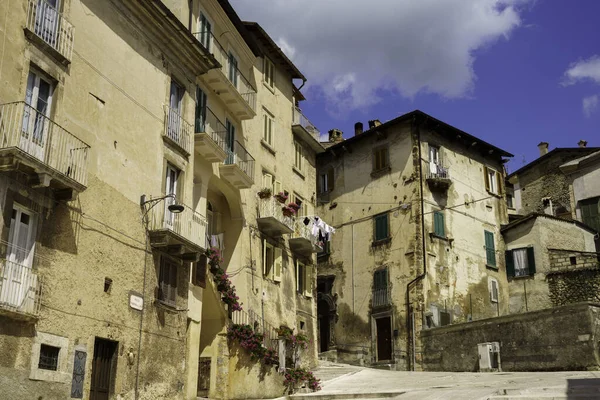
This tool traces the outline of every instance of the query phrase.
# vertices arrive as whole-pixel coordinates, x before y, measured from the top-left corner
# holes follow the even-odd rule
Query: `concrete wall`
[[[600,370],[600,357],[598,345],[600,306],[594,303],[581,303],[575,305],[485,320],[428,330],[421,333],[424,351],[424,369],[428,371],[479,371],[477,343],[500,342],[501,371],[510,371]]]
[[[445,163],[450,167],[452,186],[442,193],[432,189],[423,180],[424,208],[421,212],[419,173],[419,150],[416,132],[408,122],[381,129],[381,135],[372,134],[332,153],[318,158],[318,173],[324,173],[330,168],[334,168],[335,188],[329,195],[329,200],[317,211],[337,228],[331,246],[331,255],[319,260],[318,273],[321,280],[334,276],[332,295],[337,296],[337,320],[333,332],[339,359],[372,362],[378,361],[376,350],[377,331],[375,325],[375,317],[392,317],[392,329],[399,332],[392,337],[394,360],[397,368],[407,368],[409,352],[406,304],[406,285],[423,270],[423,234],[428,267],[426,279],[411,290],[410,301],[415,310],[416,331],[420,330],[431,305],[450,310],[455,321],[465,321],[470,313],[477,319],[508,312],[505,301],[500,303],[500,308],[490,302],[488,284],[490,276],[498,280],[502,299],[508,298],[503,257],[503,244],[499,228],[507,219],[503,196],[491,196],[485,190],[483,165],[502,171],[499,159],[484,157],[444,138],[441,134],[425,129],[421,131],[421,164],[424,175],[428,169],[428,142],[442,147]],[[374,271],[388,267],[391,298],[391,307],[373,308],[372,297]],[[373,247],[373,216],[388,211],[391,241]],[[372,175],[372,153],[374,148],[388,145],[391,169],[388,173]],[[484,230],[494,231],[497,251],[497,269],[485,267]],[[429,234],[433,229],[433,211],[445,209],[447,239],[435,238]],[[421,230],[421,213],[424,213],[425,233]]]
[[[551,272],[553,263],[548,249],[553,248],[577,251],[594,251],[593,234],[571,222],[540,216],[522,223],[503,232],[507,250],[511,250],[529,247],[533,247],[536,267],[536,272],[533,276],[511,277],[508,282],[509,297],[509,310],[511,314],[548,308],[553,306],[549,291],[547,274]]]

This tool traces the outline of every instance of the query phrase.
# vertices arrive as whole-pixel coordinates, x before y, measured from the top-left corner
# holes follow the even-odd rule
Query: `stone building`
[[[418,110],[384,123],[369,120],[369,129],[364,132],[362,123],[356,123],[355,135],[345,140],[340,131],[332,129],[326,151],[317,157],[318,212],[337,230],[331,242],[318,256],[318,276],[317,281],[320,351],[344,361],[368,364],[391,364],[398,369],[413,369],[421,367],[421,350],[419,332],[424,329],[507,314],[509,307],[501,225],[508,222],[504,190],[504,158],[512,155]]]
[[[123,398],[195,398],[201,388],[218,397],[261,397],[281,388],[282,377],[273,370],[259,376],[260,368],[238,355],[230,353],[224,333],[232,318],[261,327],[287,325],[314,337],[316,307],[312,298],[315,240],[296,218],[284,219],[279,208],[256,199],[270,170],[275,189],[287,189],[305,216],[312,213],[316,153],[323,150],[315,138],[313,128],[300,113],[295,100],[302,97],[291,80],[304,77],[256,24],[244,24],[226,0],[160,1],[27,0],[0,4],[2,47],[0,65],[0,208],[3,219],[0,273],[0,386],[6,399]],[[237,288],[245,311],[234,313],[225,306],[206,267],[205,249],[213,245],[223,249],[224,264]],[[317,353],[313,347],[303,362],[313,364]],[[254,385],[238,384],[246,379]]]

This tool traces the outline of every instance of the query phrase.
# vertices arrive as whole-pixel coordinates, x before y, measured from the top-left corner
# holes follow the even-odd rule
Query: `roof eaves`
[[[257,45],[249,31],[247,30],[245,25],[240,18],[228,0],[218,0],[220,5],[236,28],[248,46],[255,56],[260,56],[261,52],[259,46]]]

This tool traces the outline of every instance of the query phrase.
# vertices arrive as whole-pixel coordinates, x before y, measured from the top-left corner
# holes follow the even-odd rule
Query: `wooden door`
[[[112,392],[112,384],[115,376],[116,354],[118,343],[105,339],[95,338],[94,354],[92,364],[92,374],[90,392],[90,400],[108,400]]]
[[[391,339],[392,335],[391,328],[391,317],[384,317],[376,319],[377,339],[377,361],[392,360],[392,346]]]

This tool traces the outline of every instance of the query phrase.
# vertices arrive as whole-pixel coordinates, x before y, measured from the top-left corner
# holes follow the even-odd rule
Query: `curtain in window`
[[[513,257],[515,273],[515,276],[523,276],[528,275],[528,266],[527,249],[518,249],[513,251]]]

